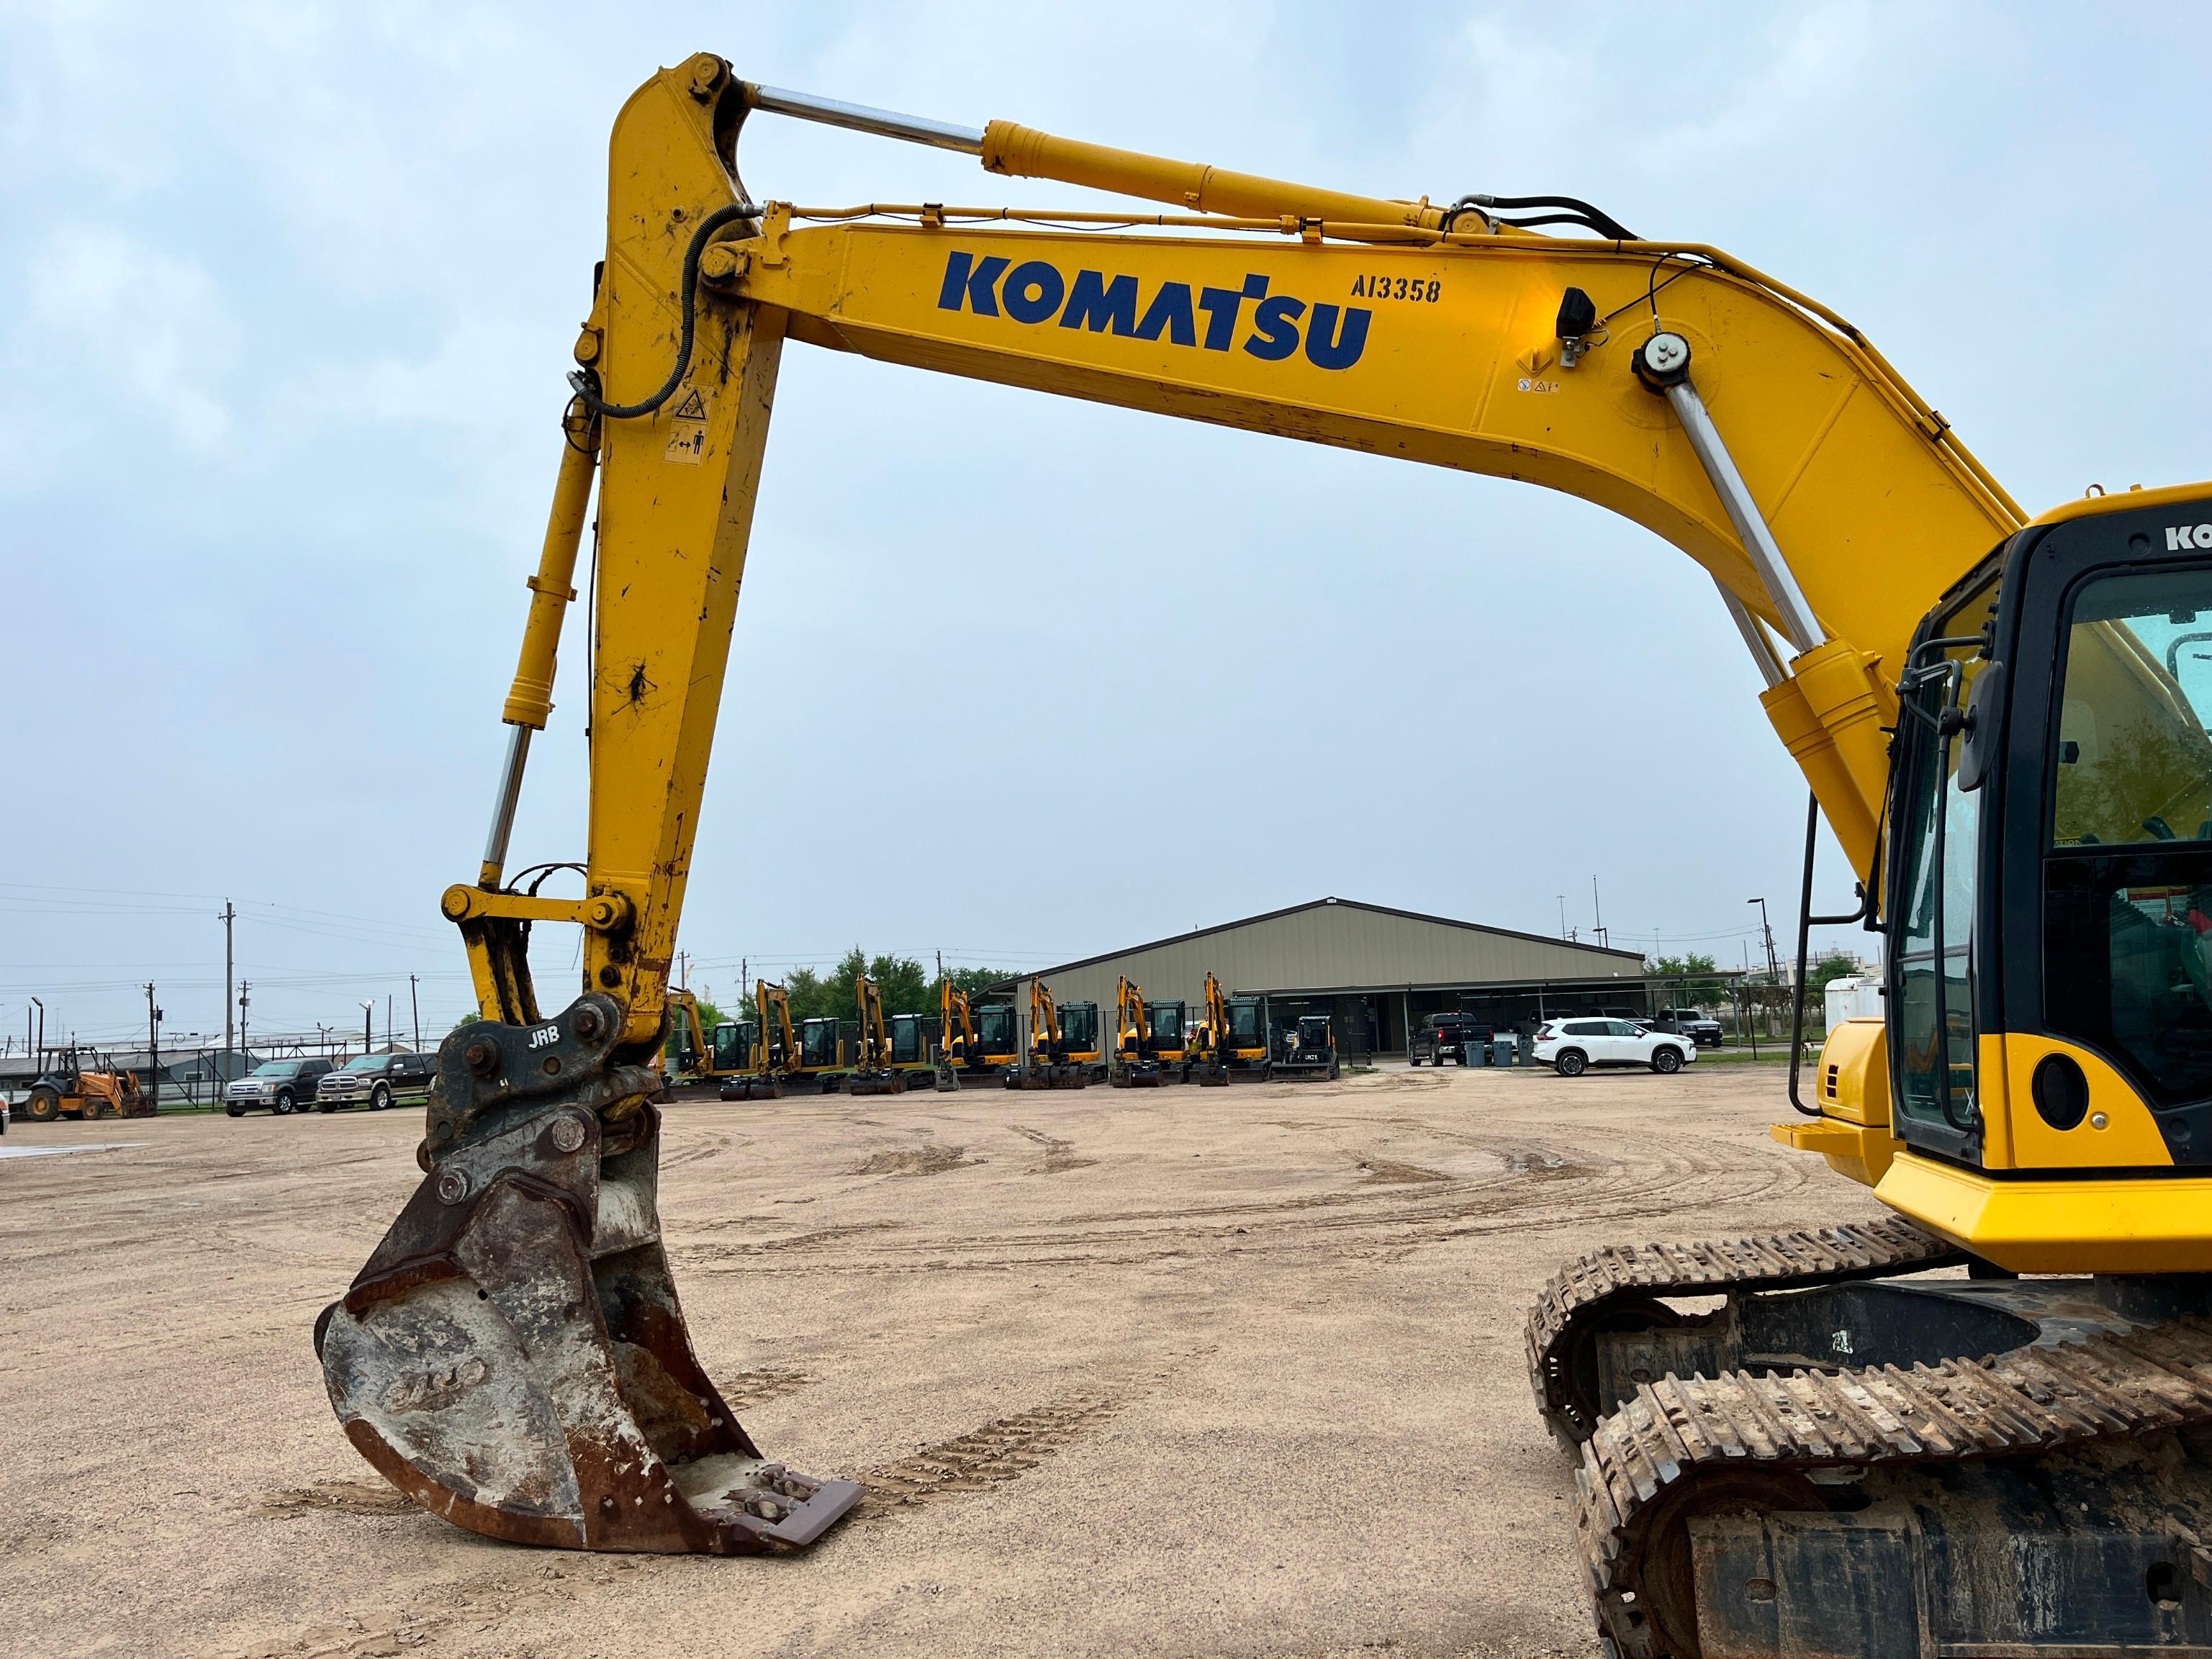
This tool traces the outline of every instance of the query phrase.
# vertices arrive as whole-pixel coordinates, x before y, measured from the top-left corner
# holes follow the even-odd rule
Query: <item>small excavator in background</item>
[[[698,1086],[714,1086],[724,1098],[735,1098],[726,1091],[729,1082],[758,1068],[754,1054],[759,1026],[753,1021],[721,1021],[709,1032],[703,1027],[696,996],[687,989],[675,988],[669,993],[669,1004],[676,1035],[671,1089],[680,1096]]]
[[[1025,1090],[1084,1088],[1089,1079],[1086,1066],[1073,1059],[1061,1012],[1042,980],[1032,977],[1030,981],[1030,1024],[1027,1052],[1019,1064],[1007,1073],[1006,1085]]]
[[[937,1069],[940,1024],[939,1018],[916,1013],[900,1013],[889,1016],[890,1066],[904,1075],[910,1088],[932,1079]]]
[[[155,1107],[132,1073],[115,1065],[111,1058],[70,1046],[56,1053],[55,1062],[36,1079],[20,1109],[21,1116],[33,1122],[49,1122],[65,1118],[94,1121],[106,1117],[137,1118],[155,1115]]]
[[[968,994],[956,988],[947,979],[940,988],[942,1063],[939,1087],[944,1088],[949,1076],[956,1087],[959,1079],[1003,1079],[1009,1068],[1019,1064],[1020,1045],[1013,1005],[1002,1002],[975,1004]]]
[[[1206,978],[1201,1017],[1193,1024],[1190,1046],[1192,1079],[1204,1086],[1224,1086],[1236,1076],[1265,1081],[1269,1073],[1270,1058],[1263,1000],[1257,997],[1230,997],[1224,994],[1216,975],[1209,970]]]
[[[803,1476],[761,1454],[698,1364],[677,1297],[657,1211],[659,1069],[674,954],[780,373],[789,344],[1551,488],[1635,520],[1700,566],[1744,647],[1767,720],[1810,787],[1799,943],[1804,960],[1820,818],[1850,860],[1859,923],[1881,934],[1884,1018],[1841,1021],[1775,1138],[1868,1189],[1888,1214],[1716,1240],[1601,1243],[1547,1284],[1529,1315],[1526,1348],[1539,1410],[1578,1462],[1576,1535],[1604,1646],[1620,1659],[1790,1654],[1876,1659],[2207,1652],[2212,1630],[2212,976],[2197,895],[2212,887],[2212,483],[2093,493],[2032,518],[1857,328],[1823,303],[1705,242],[1644,237],[1575,198],[1365,196],[1070,140],[1001,120],[971,129],[747,82],[705,52],[653,76],[623,106],[610,141],[606,210],[517,669],[483,861],[441,901],[466,949],[481,1017],[444,1039],[418,1156],[424,1179],[313,1336],[335,1413],[365,1459],[431,1513],[501,1540],[594,1550],[730,1553],[805,1547],[860,1500],[856,1482]],[[756,200],[736,173],[740,130],[757,114],[793,116],[977,157],[985,169],[1155,202],[1156,210]],[[550,722],[558,644],[589,525],[594,601],[585,670],[590,799],[582,894],[558,898],[507,866],[532,738]],[[581,985],[550,1016],[538,1006],[527,952],[533,927],[579,927]],[[2050,421],[2063,422],[2093,326],[2025,343]],[[2112,259],[2142,259],[2156,232],[2082,207],[2087,235]],[[1152,1065],[1146,1009],[1123,988],[1116,1064]],[[1984,283],[2063,281],[1995,237]],[[2130,374],[2172,371],[2184,325],[2145,331]],[[1972,288],[1931,289],[1936,327],[1976,327]]]
[[[891,1030],[885,1018],[879,983],[864,973],[857,980],[858,1029],[851,1056],[852,1071],[847,1083],[848,1092],[856,1096],[875,1096],[903,1093],[907,1080],[905,1072],[894,1066],[894,1045]]]
[[[970,998],[945,977],[939,984],[940,1003],[938,1044],[933,1058],[934,1085],[938,1092],[956,1091],[961,1087],[961,1079],[970,1071],[972,1057],[977,1053],[977,1040]]]
[[[762,979],[756,983],[754,1026],[758,1035],[748,1047],[741,1073],[725,1080],[719,1092],[723,1100],[772,1100],[782,1097],[787,1080],[795,1074],[800,1045],[792,1021],[788,993],[783,985]]]
[[[1190,1054],[1187,1029],[1187,1004],[1181,1000],[1146,1001],[1139,986],[1125,975],[1118,979],[1116,995],[1116,1042],[1109,1069],[1109,1083],[1115,1087],[1152,1087],[1187,1080]]]

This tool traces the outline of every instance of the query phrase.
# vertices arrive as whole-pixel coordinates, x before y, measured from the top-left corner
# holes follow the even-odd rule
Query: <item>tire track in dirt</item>
[[[1011,1482],[1171,1381],[1186,1366],[1216,1352],[1211,1344],[1168,1358],[1164,1364],[1119,1384],[1108,1382],[1077,1389],[1036,1406],[993,1419],[952,1439],[922,1446],[913,1453],[878,1466],[859,1477],[868,1493],[860,1512],[860,1518],[888,1519],[901,1510],[988,1490]]]
[[[1074,1263],[1132,1264],[1190,1255],[1210,1245],[1239,1251],[1310,1248],[1317,1236],[1340,1238],[1347,1254],[1359,1255],[1511,1229],[1569,1227],[1588,1221],[1619,1222],[1692,1213],[1700,1208],[1775,1198],[1806,1187],[1811,1173],[1778,1161],[1750,1164],[1706,1152],[1696,1143],[1654,1158],[1595,1164],[1540,1141],[1510,1137],[1472,1138],[1500,1158],[1497,1174],[1479,1178],[1398,1179],[1360,1185],[1352,1190],[1277,1200],[1071,1218],[1076,1224],[1028,1234],[1015,1231],[963,1237],[888,1229],[893,1234],[838,1257],[770,1269],[808,1273],[986,1271]],[[686,1262],[713,1273],[720,1260],[759,1255],[757,1249],[711,1245],[683,1252]]]
[[[1095,1165],[1097,1160],[1073,1156],[1073,1141],[1054,1138],[1021,1124],[1009,1124],[1009,1129],[1045,1149],[1045,1159],[1042,1166],[1027,1173],[1054,1174]]]
[[[870,1505],[914,1507],[960,1494],[979,1492],[1013,1480],[1127,1406],[1126,1396],[1084,1389],[1010,1416],[997,1418],[956,1438],[921,1448],[914,1453],[868,1471],[861,1478]]]

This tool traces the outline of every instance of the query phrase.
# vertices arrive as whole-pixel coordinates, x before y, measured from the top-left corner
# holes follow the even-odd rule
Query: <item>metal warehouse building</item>
[[[1120,976],[1137,981],[1148,1001],[1185,1000],[1198,1010],[1207,971],[1214,973],[1228,994],[1266,996],[1273,1021],[1308,1012],[1331,1012],[1341,1050],[1404,1054],[1407,1034],[1428,1012],[1465,1011],[1500,1027],[1529,1025],[1552,1016],[1615,1007],[1649,1012],[1646,965],[1639,952],[1594,946],[1334,897],[1326,898],[1038,971],[1060,1003],[1094,1001],[1110,1017]],[[1026,993],[1027,975],[1007,988]]]

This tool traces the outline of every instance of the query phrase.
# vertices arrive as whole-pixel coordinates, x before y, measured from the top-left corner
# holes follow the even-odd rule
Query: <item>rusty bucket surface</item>
[[[659,1114],[645,1100],[659,1079],[649,1068],[610,1065],[605,1035],[619,1030],[618,1012],[608,1000],[590,995],[542,1026],[470,1025],[446,1039],[422,1155],[428,1174],[345,1296],[320,1316],[315,1338],[331,1401],[351,1442],[397,1488],[455,1524],[509,1541],[593,1550],[734,1553],[810,1545],[859,1500],[859,1485],[796,1474],[760,1453],[695,1358],[661,1241],[657,1199]]]

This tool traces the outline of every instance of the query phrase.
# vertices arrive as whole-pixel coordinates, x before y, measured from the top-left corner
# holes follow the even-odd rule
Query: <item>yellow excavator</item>
[[[1089,1082],[1088,1059],[1095,1043],[1095,1010],[1093,1042],[1079,1050],[1079,1038],[1069,1033],[1063,1021],[1061,1009],[1043,981],[1033,976],[1030,981],[1028,1048],[1020,1065],[1007,1074],[1007,1086],[1023,1089],[1079,1089]]]
[[[1201,1016],[1192,1024],[1190,1041],[1190,1071],[1193,1079],[1203,1086],[1224,1086],[1238,1075],[1265,1081],[1271,1073],[1270,1054],[1263,999],[1253,996],[1231,997],[1224,993],[1216,975],[1210,970],[1206,976]]]
[[[853,1070],[846,1086],[848,1092],[857,1096],[876,1096],[905,1092],[907,1080],[906,1071],[894,1066],[894,1048],[891,1028],[885,1017],[879,984],[871,976],[861,974],[857,981],[858,1033],[853,1056]]]
[[[800,1062],[800,1042],[793,1021],[787,989],[781,984],[761,979],[756,981],[751,1037],[733,1075],[725,1078],[718,1092],[722,1100],[770,1100],[782,1097],[787,1083],[798,1073]]]
[[[1147,1007],[1140,986],[1125,975],[1118,977],[1116,991],[1115,1043],[1109,1061],[1109,1085],[1117,1088],[1159,1086],[1166,1080],[1161,1066],[1152,1054],[1153,1034]]]
[[[709,1033],[702,1021],[697,1000],[687,988],[670,991],[668,1000],[674,1030],[672,1058],[676,1074],[671,1080],[672,1090],[713,1085],[719,1090],[757,1068],[757,1024],[749,1022],[720,1021]]]
[[[1762,685],[1761,702],[1859,881],[1857,920],[1882,935],[1887,1017],[1839,1026],[1777,1135],[1876,1196],[1885,1217],[1702,1243],[1611,1244],[1560,1273],[1530,1316],[1528,1351],[1540,1409],[1578,1458],[1577,1532],[1600,1629],[1620,1659],[1744,1654],[2090,1655],[2212,1646],[2212,484],[2092,495],[2030,519],[1858,329],[1817,301],[1708,244],[1643,236],[1569,197],[1364,197],[1074,142],[1003,122],[972,129],[757,86],[705,54],[653,76],[622,109],[611,137],[606,246],[579,337],[555,498],[506,719],[511,732],[481,870],[443,898],[465,942],[483,1016],[443,1043],[414,1197],[316,1334],[331,1401],[362,1455],[435,1514],[501,1538],[597,1549],[738,1552],[807,1544],[858,1498],[852,1482],[798,1475],[757,1449],[695,1360],[660,1239],[655,1057],[775,386],[786,343],[1547,486],[1644,524],[1708,572]],[[989,173],[1064,181],[1155,205],[1039,211],[925,202],[815,207],[751,197],[735,170],[742,124],[774,112],[977,156]],[[545,897],[506,868],[531,736],[543,727],[596,475],[596,611],[586,655],[591,800],[581,896]],[[537,1003],[524,947],[542,923],[582,928],[582,992],[550,1016]]]

